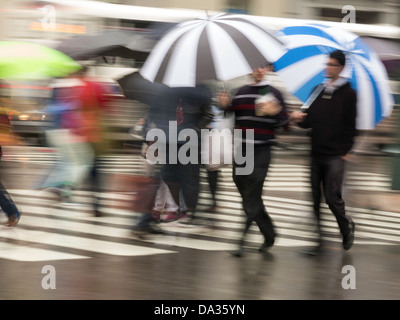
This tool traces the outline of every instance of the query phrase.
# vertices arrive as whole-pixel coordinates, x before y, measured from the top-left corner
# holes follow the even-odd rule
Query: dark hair
[[[339,62],[340,65],[344,66],[346,62],[346,58],[344,52],[340,50],[336,50],[336,51],[331,52],[329,56],[330,58],[335,59]]]

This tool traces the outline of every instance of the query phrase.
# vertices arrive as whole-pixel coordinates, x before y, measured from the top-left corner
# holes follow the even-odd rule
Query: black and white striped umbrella
[[[253,20],[250,16],[244,15],[223,13],[202,19],[201,18],[181,23],[171,30],[157,43],[141,68],[140,73],[147,80],[161,83],[173,87],[191,87],[207,80],[218,80],[227,81],[251,73],[254,68],[269,62],[273,62],[280,58],[286,51],[282,42],[274,35],[275,31],[266,28]]]

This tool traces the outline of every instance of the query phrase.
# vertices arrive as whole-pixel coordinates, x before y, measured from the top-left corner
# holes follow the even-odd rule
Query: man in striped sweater
[[[233,179],[241,195],[243,208],[247,218],[242,237],[239,243],[239,249],[232,254],[242,257],[246,234],[254,220],[264,237],[264,242],[258,250],[262,252],[274,245],[276,233],[271,219],[267,212],[262,199],[263,186],[268,170],[271,159],[271,147],[275,140],[275,130],[279,127],[286,125],[288,122],[288,116],[285,104],[281,92],[269,84],[265,79],[270,67],[266,64],[253,69],[252,75],[254,82],[240,88],[232,100],[228,93],[224,92],[218,95],[218,101],[221,108],[228,108],[235,112],[235,130],[242,130],[242,140],[241,151],[249,157],[247,153],[253,151],[254,167],[251,173],[246,175],[238,174],[237,168],[243,167],[246,164],[239,164],[235,156],[233,175]],[[254,132],[254,136],[248,134]]]

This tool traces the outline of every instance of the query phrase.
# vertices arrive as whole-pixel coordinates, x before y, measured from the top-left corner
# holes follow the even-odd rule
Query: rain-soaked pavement
[[[277,225],[279,236],[274,247],[265,253],[257,252],[260,243],[259,232],[253,227],[243,258],[234,257],[229,252],[235,248],[240,229],[240,203],[228,171],[224,172],[219,195],[219,211],[212,226],[200,219],[197,225],[188,227],[169,223],[161,225],[166,231],[167,235],[155,235],[144,241],[130,237],[130,229],[135,220],[123,206],[123,198],[108,192],[104,217],[94,217],[88,206],[61,208],[50,195],[39,193],[31,188],[39,176],[48,170],[50,164],[37,160],[32,154],[48,154],[43,149],[29,150],[6,154],[3,164],[4,183],[24,215],[18,227],[11,230],[4,227],[0,227],[0,299],[22,300],[100,300],[107,299],[130,300],[209,300],[343,300],[377,299],[394,300],[400,299],[400,191],[391,190],[392,158],[387,155],[354,155],[348,166],[349,182],[345,184],[345,197],[349,212],[357,224],[355,244],[349,252],[342,249],[335,222],[327,210],[325,223],[327,234],[323,252],[317,256],[304,255],[302,251],[312,245],[309,217],[309,191],[306,185],[308,157],[303,151],[276,152],[264,193],[266,206]],[[206,204],[207,192],[203,190],[200,204]],[[112,167],[119,168],[118,160],[113,159]],[[111,177],[119,172],[110,170],[106,177]],[[89,198],[85,192],[80,192],[82,199]],[[121,157],[131,162],[129,154]],[[208,213],[200,210],[199,217]]]

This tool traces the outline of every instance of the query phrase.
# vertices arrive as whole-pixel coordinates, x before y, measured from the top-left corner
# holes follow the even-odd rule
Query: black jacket
[[[311,128],[311,136],[312,154],[323,155],[345,155],[350,151],[354,143],[354,139],[357,134],[356,124],[357,106],[357,95],[347,81],[344,85],[336,89],[331,96],[324,95],[324,91],[321,92],[308,109],[308,114],[303,122],[298,125],[303,128]]]

